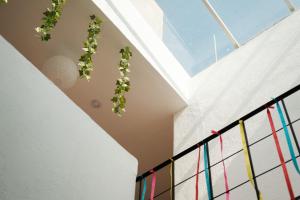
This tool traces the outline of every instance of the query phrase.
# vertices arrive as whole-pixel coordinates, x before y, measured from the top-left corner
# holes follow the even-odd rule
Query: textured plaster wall
[[[93,200],[97,199],[106,200],[134,200],[135,182],[137,170],[137,160],[116,142],[100,127],[93,121],[62,92],[9,44],[0,36],[0,93],[0,200],[73,200],[78,199]]]
[[[300,84],[300,12],[296,12],[232,53],[195,77],[190,88],[194,88],[194,94],[190,100],[188,107],[174,116],[174,154],[178,153],[199,141],[210,135],[212,129],[218,130],[259,106],[270,100],[271,97],[277,96],[296,85]],[[269,138],[251,147],[256,174],[260,173],[279,163],[273,138]],[[258,184],[261,189],[265,199],[289,199],[283,176],[282,170],[279,168],[258,179]],[[248,179],[247,178],[243,157],[241,153],[226,161],[230,188]],[[250,143],[270,133],[266,112],[262,113],[245,122]],[[176,162],[176,183],[196,173],[196,151]],[[238,126],[224,135],[224,152],[225,156],[241,149],[241,143]],[[193,178],[176,188],[176,200],[187,200],[194,199],[195,189],[195,179]],[[289,97],[286,101],[292,120],[300,118],[300,92]],[[255,194],[249,183],[231,192],[231,199],[255,199]],[[221,164],[212,169],[214,189],[215,195],[224,192],[224,185]],[[209,143],[212,164],[220,160],[220,152],[218,140]],[[288,167],[294,186],[295,193],[300,195],[300,176],[296,174],[293,166],[289,162]],[[200,175],[200,192],[203,199],[207,199],[204,175]],[[286,160],[290,158],[282,132],[278,133]],[[300,122],[296,122],[295,128],[299,141],[300,137]],[[280,128],[276,110],[273,111],[276,127]],[[201,167],[203,170],[203,160]]]

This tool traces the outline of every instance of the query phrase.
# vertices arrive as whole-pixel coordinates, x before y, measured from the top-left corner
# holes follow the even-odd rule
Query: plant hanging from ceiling
[[[62,14],[64,3],[65,5],[66,0],[52,0],[51,7],[52,8],[47,8],[47,10],[43,13],[44,17],[42,19],[43,24],[35,29],[38,34],[39,32],[40,37],[42,41],[47,41],[52,38],[51,37],[50,31],[54,28],[60,18]]]
[[[112,111],[120,117],[125,112],[126,102],[125,94],[130,91],[130,80],[128,76],[130,63],[129,62],[132,56],[132,53],[128,45],[120,50],[121,58],[118,68],[120,73],[120,78],[116,82],[116,88],[114,91],[114,95],[112,99],[113,105]],[[101,26],[102,22],[99,18],[94,15],[90,15],[90,22],[88,28],[88,36],[86,40],[82,49],[85,53],[80,57],[78,65],[79,67],[79,72],[80,78],[91,79],[91,72],[93,71],[94,63],[93,65],[92,55],[95,54],[98,46],[97,40],[98,36],[101,31]],[[51,37],[50,31],[55,27],[62,14],[63,8],[67,0],[51,0],[51,8],[47,8],[47,10],[43,13],[44,17],[42,19],[42,25],[34,29],[39,35],[42,41],[48,41]],[[8,0],[0,0],[0,4],[8,3]]]
[[[122,116],[122,113],[126,111],[125,109],[126,103],[125,93],[129,91],[130,89],[130,80],[128,76],[129,71],[130,72],[129,68],[130,64],[129,61],[132,56],[132,53],[129,47],[125,47],[120,50],[121,58],[118,68],[121,76],[116,82],[116,89],[115,89],[113,98],[110,100],[113,102],[113,106],[112,111],[118,115],[118,116]]]
[[[97,40],[99,32],[100,34],[102,21],[97,17],[95,15],[91,15],[90,18],[91,20],[89,24],[88,31],[88,35],[87,39],[84,43],[84,48],[82,48],[85,53],[80,57],[79,62],[78,64],[80,68],[79,71],[80,78],[85,78],[90,81],[91,75],[91,71],[93,71],[93,66],[92,55],[96,53],[97,47],[98,45]]]

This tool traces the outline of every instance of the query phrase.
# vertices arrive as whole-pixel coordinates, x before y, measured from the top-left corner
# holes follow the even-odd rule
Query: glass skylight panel
[[[288,16],[289,12],[288,8],[284,1],[285,0],[244,0],[240,1],[234,0],[210,0],[211,3],[220,16],[231,31],[240,44],[244,44],[245,43],[276,23],[285,17]]]
[[[155,0],[162,12],[162,30],[158,35],[176,58],[190,75],[193,76],[203,70],[234,50],[234,46],[225,34],[223,30],[204,4],[202,0]],[[239,44],[243,44],[289,15],[289,11],[287,6],[283,0],[218,0],[208,0],[224,22]],[[296,7],[300,7],[300,0],[292,0]]]
[[[300,8],[300,0],[292,0],[292,3],[297,7],[295,8]]]
[[[217,59],[221,58],[229,53],[234,49],[232,45],[225,35],[221,28],[210,14],[201,0],[190,0],[186,1],[182,0],[156,0],[156,1],[162,10],[164,15],[163,30],[163,37],[162,39],[165,44],[189,74],[192,76],[196,74],[215,62],[217,57]],[[216,51],[217,55],[215,53],[215,46],[214,37],[216,40]]]

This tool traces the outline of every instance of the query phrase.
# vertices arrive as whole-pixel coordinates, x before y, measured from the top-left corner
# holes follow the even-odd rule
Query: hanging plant
[[[97,41],[97,37],[101,30],[101,26],[102,22],[99,18],[94,15],[90,16],[91,21],[89,24],[88,31],[88,35],[87,39],[84,43],[84,48],[82,48],[85,53],[80,57],[79,62],[78,64],[80,68],[79,71],[80,78],[86,78],[88,81],[91,77],[91,71],[93,70],[93,66],[92,55],[96,53],[97,48],[98,44]]]
[[[8,0],[0,0],[0,4],[4,3],[8,3]]]
[[[63,7],[66,1],[67,0],[52,0],[51,8],[47,8],[47,10],[43,13],[44,17],[42,19],[43,24],[35,29],[38,34],[39,32],[40,37],[42,41],[47,41],[50,39],[51,39],[50,31],[54,28],[62,14]]]
[[[110,100],[113,102],[113,106],[112,111],[118,115],[118,116],[122,116],[122,113],[126,111],[125,109],[126,103],[125,93],[129,91],[130,89],[130,80],[128,76],[129,71],[130,72],[129,68],[130,64],[129,61],[132,56],[132,53],[129,47],[125,47],[120,50],[121,58],[118,68],[120,72],[121,77],[116,81],[116,87],[113,98]]]

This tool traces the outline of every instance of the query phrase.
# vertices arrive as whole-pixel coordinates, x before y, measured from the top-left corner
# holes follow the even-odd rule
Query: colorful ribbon
[[[212,198],[212,193],[210,179],[209,168],[208,170],[209,166],[208,161],[208,156],[207,143],[205,143],[204,146],[204,163],[205,171],[206,183],[207,189],[208,199],[211,200]]]
[[[271,113],[270,112],[269,108],[267,108],[267,113],[269,122],[272,132],[273,137],[276,145],[277,150],[280,160],[281,164],[285,179],[286,183],[289,193],[291,200],[293,200],[295,199],[294,194],[290,180],[286,166],[283,155],[277,135],[274,124]]]
[[[224,181],[226,193],[226,200],[229,200],[229,187],[228,180],[227,176],[226,169],[224,161],[223,152],[223,141],[222,136],[223,135],[219,134],[219,132],[212,130],[212,132],[211,130],[212,134],[216,134],[219,135],[220,146],[221,150],[222,163],[223,167]]]
[[[146,199],[145,198],[145,197],[147,186],[146,178],[144,178],[143,181],[143,189],[141,199],[142,200]]]
[[[293,163],[295,168],[298,173],[299,174],[300,174],[300,170],[298,165],[294,151],[290,137],[290,136],[286,123],[282,110],[279,103],[275,100],[276,105],[277,109],[280,119],[281,122],[285,133],[285,135],[289,150],[292,160]]]
[[[201,149],[199,145],[198,156],[197,164],[196,175],[196,180],[195,191],[196,189],[195,199],[198,200],[198,196],[199,190],[198,192],[199,188],[198,186],[199,178],[200,163],[200,155]]]
[[[256,190],[257,190],[254,183],[253,174],[251,167],[250,161],[248,148],[247,146],[245,132],[244,128],[244,124],[243,120],[240,120],[239,123],[240,128],[240,132],[242,143],[243,148],[244,156],[247,172],[248,177],[251,184],[254,188]],[[260,191],[257,191],[259,195],[259,200],[263,200],[262,195],[260,192]]]
[[[151,187],[150,200],[154,200],[155,191],[156,183],[156,172],[152,170],[152,180]]]

